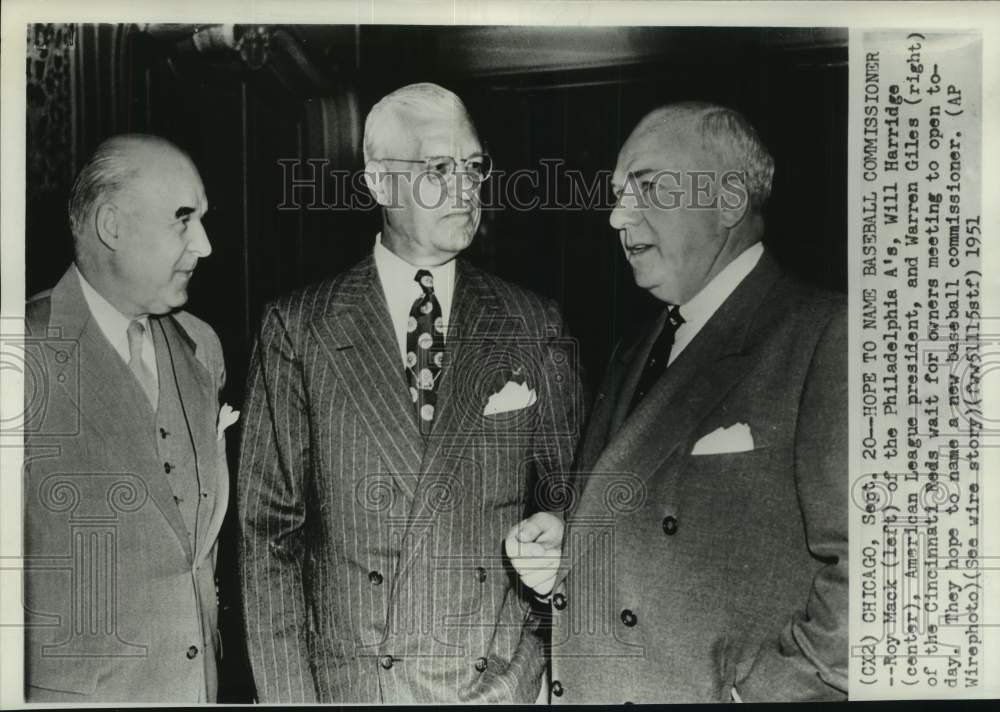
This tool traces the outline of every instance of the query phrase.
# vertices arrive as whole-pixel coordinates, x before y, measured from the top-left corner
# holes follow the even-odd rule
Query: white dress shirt
[[[84,298],[93,317],[106,338],[127,365],[130,359],[127,332],[128,326],[131,320],[120,312],[92,287],[79,270],[74,267],[79,279]],[[141,355],[143,362],[155,379],[157,375],[156,358],[147,315],[138,319],[145,328]]]
[[[410,264],[384,246],[380,232],[376,238],[374,249],[374,259],[376,268],[387,303],[397,340],[401,362],[405,369],[406,357],[407,324],[413,303],[423,295],[423,290],[414,279],[418,270],[425,269],[431,273],[434,283],[434,293],[441,307],[443,324],[446,332],[449,321],[455,278],[455,259],[435,267],[418,267]]]
[[[722,270],[690,300],[680,307],[680,313],[684,320],[683,324],[677,329],[668,364],[672,363],[692,340],[717,310],[754,268],[763,254],[764,250],[762,243],[757,242],[739,255]]]

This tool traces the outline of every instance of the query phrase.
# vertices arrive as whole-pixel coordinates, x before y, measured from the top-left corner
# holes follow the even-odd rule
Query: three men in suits
[[[643,339],[614,353],[581,444],[577,465],[582,487],[566,524],[549,514],[537,514],[510,530],[505,544],[525,583],[552,601],[552,702],[683,702],[844,699],[847,688],[847,340],[843,299],[805,286],[784,275],[760,243],[764,230],[761,210],[770,193],[773,160],[746,119],[730,108],[700,103],[680,103],[658,109],[643,118],[621,149],[613,180],[618,197],[611,218],[637,283],[666,305]]]
[[[188,285],[198,261],[212,251],[201,221],[208,207],[200,176],[191,159],[163,138],[125,134],[105,140],[82,169],[71,193],[70,213],[76,259],[54,288],[28,300],[26,348],[38,368],[26,369],[25,505],[26,699],[31,702],[214,702],[217,688],[216,661],[217,602],[214,575],[216,541],[228,500],[228,476],[222,432],[217,430],[218,396],[224,381],[223,355],[217,335],[206,323],[179,309],[186,301]]]
[[[382,207],[383,227],[371,255],[335,278],[301,290],[267,306],[251,362],[239,478],[241,564],[248,646],[259,698],[264,702],[532,702],[537,696],[544,664],[538,621],[504,558],[498,536],[539,506],[538,485],[552,486],[569,467],[580,417],[575,362],[556,305],[477,268],[457,256],[471,244],[480,220],[479,187],[491,168],[464,105],[454,94],[433,84],[415,84],[386,95],[366,117],[364,144],[367,186]]]

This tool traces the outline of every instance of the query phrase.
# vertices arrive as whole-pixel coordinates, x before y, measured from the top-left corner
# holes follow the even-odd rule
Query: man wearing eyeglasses
[[[553,303],[477,268],[458,257],[471,243],[481,218],[480,189],[491,167],[463,103],[452,93],[434,84],[414,84],[392,92],[374,106],[365,123],[366,183],[381,207],[383,227],[370,256],[337,277],[284,298],[267,307],[251,362],[239,485],[243,581],[248,647],[261,702],[532,703],[539,691],[544,664],[538,621],[503,558],[501,536],[523,516],[544,506],[535,492],[552,492],[569,465],[578,429],[578,377],[559,311]]]

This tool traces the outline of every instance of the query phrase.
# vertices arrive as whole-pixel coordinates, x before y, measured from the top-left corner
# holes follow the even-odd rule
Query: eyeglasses
[[[436,156],[423,159],[406,159],[386,157],[377,160],[386,160],[421,164],[425,166],[426,171],[443,179],[447,179],[455,173],[460,164],[461,172],[469,175],[478,184],[488,179],[492,171],[492,160],[488,154],[480,153],[471,155],[464,159],[456,159],[451,156]]]

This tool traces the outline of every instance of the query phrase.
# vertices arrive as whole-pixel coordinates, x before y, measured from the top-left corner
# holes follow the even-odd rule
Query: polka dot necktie
[[[677,330],[685,321],[679,312],[679,308],[675,305],[668,308],[666,321],[650,352],[643,370],[636,387],[628,412],[630,414],[642,399],[654,385],[666,369],[674,341],[674,337]]]
[[[414,303],[410,311],[407,326],[406,372],[411,397],[422,425],[431,423],[435,417],[437,380],[442,368],[444,353],[444,333],[442,311],[434,292],[433,277],[429,271],[421,269],[416,272],[415,279],[423,293]]]

